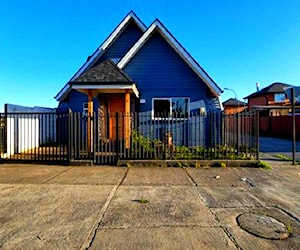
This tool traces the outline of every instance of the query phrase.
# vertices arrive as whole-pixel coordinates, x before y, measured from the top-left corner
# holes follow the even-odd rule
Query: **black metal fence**
[[[0,151],[2,160],[12,161],[33,161],[53,163],[58,163],[67,162],[67,146],[66,142],[68,129],[68,114],[46,113],[6,113],[1,115],[1,130],[0,143],[2,146]]]
[[[0,154],[6,152],[6,145],[7,147],[6,138],[6,120],[4,114],[0,114]]]
[[[69,113],[64,114],[58,113],[9,113],[1,114],[0,125],[0,146],[1,160],[41,161],[51,163],[70,163],[70,161],[90,161],[95,164],[114,164],[119,160],[161,159],[172,159],[176,160],[189,159],[245,159],[257,157],[258,134],[257,129],[257,118],[255,113],[243,113],[232,115],[226,115],[221,112],[203,114],[197,113],[192,114],[188,117],[177,116],[172,114],[173,118],[168,118],[164,115],[155,116],[150,112],[125,114],[121,113],[110,114],[96,113],[89,117],[82,113]]]

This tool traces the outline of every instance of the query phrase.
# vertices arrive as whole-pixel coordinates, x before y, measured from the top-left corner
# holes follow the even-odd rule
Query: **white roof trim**
[[[87,89],[85,90],[91,89],[98,90],[96,89],[102,90],[117,89],[121,90],[125,90],[129,89],[133,91],[137,98],[139,98],[139,92],[135,84],[128,85],[116,84],[111,85],[111,84],[104,85],[102,84],[97,85],[95,84],[90,85],[82,84],[74,84],[72,87],[72,89],[78,90],[81,89]]]
[[[136,43],[125,55],[120,61],[117,65],[122,69],[123,69],[138,52],[143,46],[146,42],[151,36],[155,30],[158,30],[161,34],[171,46],[181,57],[194,71],[207,85],[216,96],[220,96],[221,90],[217,85],[217,84],[210,79],[207,74],[198,64],[191,56],[179,43],[163,25],[156,19],[152,24],[139,40]]]
[[[141,30],[144,32],[146,29],[146,27],[133,12],[130,12],[124,19],[117,27],[112,33],[105,41],[102,45],[101,48],[104,50],[108,48],[114,40],[115,38],[119,36],[119,35],[130,20],[133,19]]]
[[[122,32],[131,19],[133,19],[140,29],[141,29],[144,33],[147,28],[142,22],[136,15],[135,13],[131,11],[115,29],[102,44],[83,65],[75,74],[70,80],[70,82],[80,76],[91,64],[95,62],[95,60],[101,56],[108,47],[110,47],[115,40]],[[71,89],[69,85],[70,84],[66,84],[54,98],[58,101],[60,101],[64,99],[70,91]]]
[[[131,11],[115,29],[106,39],[102,44],[84,64],[79,70],[71,79],[70,81],[80,76],[82,72],[84,72],[95,60],[97,58],[102,55],[105,50],[110,47],[115,40],[122,32],[131,19],[133,19],[141,30],[144,32],[147,28],[140,20],[135,14],[135,13]]]
[[[60,92],[54,97],[56,100],[56,101],[60,101],[64,99],[71,90],[71,88],[69,84],[66,84]]]

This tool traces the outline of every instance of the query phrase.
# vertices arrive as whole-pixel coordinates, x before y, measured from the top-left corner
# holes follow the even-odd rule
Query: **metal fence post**
[[[239,120],[240,116],[239,113],[236,113],[236,125],[237,129],[236,134],[236,142],[237,156],[239,155],[239,145],[240,135],[240,131],[239,124],[240,126]]]
[[[119,114],[117,111],[115,115],[116,117],[116,162],[118,161],[120,152],[119,151]]]
[[[294,88],[291,88],[292,94],[292,151],[293,165],[295,165],[296,146],[296,131],[295,108],[295,93]]]
[[[256,113],[257,113],[256,118],[257,116],[256,129],[256,160],[259,160],[259,146],[260,148],[259,141],[259,135],[260,125],[260,121],[259,110],[257,110]]]
[[[67,116],[68,116],[67,133],[67,160],[70,165],[70,162],[72,158],[72,148],[71,150],[72,144],[72,112],[73,111],[69,110]]]

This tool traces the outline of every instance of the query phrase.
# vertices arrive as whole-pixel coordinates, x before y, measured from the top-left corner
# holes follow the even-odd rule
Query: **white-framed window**
[[[189,117],[190,105],[190,99],[187,97],[174,97],[170,98],[153,98],[152,101],[152,116],[154,119],[167,118],[176,118],[180,119]]]
[[[82,112],[83,116],[88,116],[88,102],[83,102],[83,111]]]
[[[274,101],[277,102],[284,102],[286,99],[286,95],[283,93],[275,93],[274,96]]]

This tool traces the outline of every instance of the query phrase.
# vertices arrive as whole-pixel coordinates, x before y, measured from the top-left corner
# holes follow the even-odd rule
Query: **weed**
[[[178,167],[182,168],[183,166],[181,162],[178,162],[176,163],[177,167]]]
[[[201,166],[199,162],[197,161],[195,164],[195,168],[200,168]]]
[[[190,165],[186,162],[184,162],[184,168],[188,168],[189,166]]]
[[[226,163],[225,162],[221,162],[221,166],[222,168],[226,168]]]
[[[292,227],[291,223],[290,225],[289,223],[287,226],[286,224],[287,233],[288,231],[289,235],[291,235],[293,230]]]
[[[226,168],[226,163],[224,162],[216,162],[211,166],[215,167],[219,167]]]
[[[292,158],[282,154],[278,154],[274,155],[274,156],[282,160],[287,161],[291,161],[292,159]]]
[[[139,199],[137,201],[142,204],[145,204],[149,202],[147,199],[143,198]]]
[[[272,170],[272,166],[267,163],[262,161],[258,161],[257,166],[257,167],[262,168],[269,170]]]

